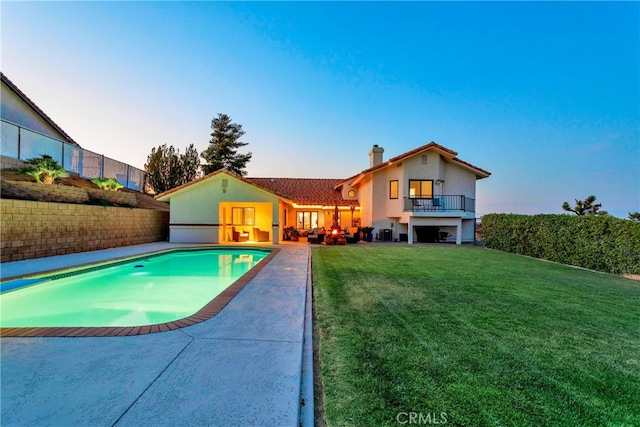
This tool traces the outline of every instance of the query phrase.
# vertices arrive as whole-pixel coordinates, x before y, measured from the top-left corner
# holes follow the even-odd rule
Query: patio
[[[1,386],[2,422],[3,426],[20,425],[235,425],[294,426],[313,423],[313,396],[310,345],[310,291],[309,248],[304,245],[282,245],[280,253],[216,316],[201,323],[173,331],[128,337],[46,338],[1,338],[1,357],[2,381]],[[159,243],[30,261],[3,264],[3,277],[63,267],[150,251],[184,245]],[[301,408],[301,398],[308,403]]]

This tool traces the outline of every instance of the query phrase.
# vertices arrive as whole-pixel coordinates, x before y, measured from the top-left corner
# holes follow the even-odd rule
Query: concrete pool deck
[[[3,426],[52,425],[132,426],[147,425],[226,425],[295,426],[313,424],[312,370],[308,361],[310,344],[310,251],[307,245],[282,245],[276,257],[258,273],[218,315],[201,323],[171,331],[129,337],[1,338],[1,422]],[[10,277],[187,245],[151,244],[2,264],[2,277]]]

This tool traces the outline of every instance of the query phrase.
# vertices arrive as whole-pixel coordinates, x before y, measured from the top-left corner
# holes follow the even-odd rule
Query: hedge
[[[617,274],[640,274],[640,222],[621,219],[605,215],[598,216],[554,215],[546,214],[533,216],[512,214],[489,214],[482,217],[483,239],[485,247],[534,257],[600,271]]]

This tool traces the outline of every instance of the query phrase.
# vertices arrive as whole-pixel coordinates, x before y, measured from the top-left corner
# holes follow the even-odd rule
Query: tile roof
[[[334,190],[334,187],[341,179],[317,179],[295,178],[252,178],[242,177],[225,170],[219,170],[205,176],[162,193],[155,196],[156,199],[166,201],[166,197],[173,193],[222,173],[226,174],[263,190],[268,191],[293,203],[303,206],[357,206],[360,204],[355,200],[343,200],[340,191]]]
[[[345,183],[361,179],[368,174],[401,161],[407,158],[428,150],[436,150],[449,160],[475,172],[478,178],[489,177],[491,173],[457,158],[458,153],[434,142],[430,143],[392,158],[385,162],[345,179],[314,178],[256,178],[242,177],[225,170],[219,170],[203,177],[155,196],[158,199],[164,199],[172,193],[221,173],[225,173],[260,189],[268,191],[291,202],[301,206],[359,206],[359,202],[355,200],[344,200],[340,190]]]
[[[333,189],[342,179],[329,179],[289,178],[244,178],[245,180],[256,184],[273,192],[273,193],[292,201],[298,205],[345,206],[358,206],[357,200],[344,200],[340,192]]]
[[[50,125],[58,132],[64,137],[65,141],[70,143],[79,147],[80,145],[76,142],[61,128],[41,109],[23,92],[10,80],[8,78],[4,73],[0,72],[0,77],[2,82],[6,84],[21,98],[39,115]]]

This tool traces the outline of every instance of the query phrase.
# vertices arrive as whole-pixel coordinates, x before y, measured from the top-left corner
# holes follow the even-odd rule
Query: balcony
[[[427,213],[431,212],[435,213],[440,212],[450,212],[454,211],[461,212],[475,212],[475,199],[469,198],[463,195],[440,195],[427,198],[417,198],[405,197],[404,206],[404,212],[423,212]]]

